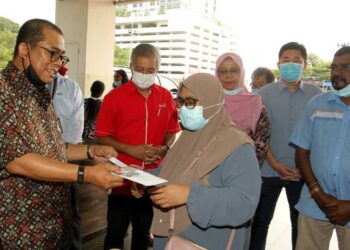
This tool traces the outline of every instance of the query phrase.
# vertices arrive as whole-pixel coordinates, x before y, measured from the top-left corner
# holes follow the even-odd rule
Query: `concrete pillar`
[[[77,81],[80,85],[86,98],[90,96],[90,87],[93,81],[100,80],[104,82],[106,86],[105,94],[110,90],[113,79],[114,43],[115,23],[115,8],[113,0],[56,0],[56,23],[62,30],[64,34],[66,55],[71,59],[68,65],[70,78]]]

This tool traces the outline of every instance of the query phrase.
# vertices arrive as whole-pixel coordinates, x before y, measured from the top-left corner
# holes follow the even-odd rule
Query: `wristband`
[[[90,146],[92,145],[88,144],[86,149],[86,153],[87,157],[89,160],[93,160],[93,156],[92,158],[90,151]]]
[[[312,195],[316,193],[321,191],[322,190],[318,187],[316,187],[311,190],[310,191],[310,195],[312,198]]]
[[[309,189],[312,189],[313,186],[318,185],[320,184],[316,181],[316,182],[313,183],[308,186]]]
[[[84,174],[85,166],[79,165],[77,175],[77,183],[79,184],[83,184],[84,182]]]

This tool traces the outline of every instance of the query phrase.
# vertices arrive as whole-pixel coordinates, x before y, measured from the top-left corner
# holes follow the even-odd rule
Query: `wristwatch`
[[[79,165],[77,175],[77,183],[79,184],[83,184],[84,182],[84,174],[85,166]]]

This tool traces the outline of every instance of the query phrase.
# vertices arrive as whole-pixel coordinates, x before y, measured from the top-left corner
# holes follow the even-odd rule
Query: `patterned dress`
[[[271,132],[271,130],[269,120],[267,114],[266,109],[263,105],[263,108],[260,116],[258,122],[256,129],[254,134],[251,132],[247,134],[252,138],[254,142],[257,159],[260,167],[261,167],[266,157],[267,152],[269,147]]]
[[[11,161],[28,153],[33,153],[64,162],[66,162],[65,149],[60,130],[50,97],[45,88],[40,90],[28,81],[24,74],[14,67],[11,61],[0,74],[0,196],[0,237],[3,249],[68,249],[71,244],[71,211],[70,204],[71,196],[69,183],[38,181],[9,173],[5,167]]]

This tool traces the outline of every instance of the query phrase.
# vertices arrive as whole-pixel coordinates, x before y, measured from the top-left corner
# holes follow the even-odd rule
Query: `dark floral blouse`
[[[254,134],[252,132],[248,134],[253,140],[254,142],[256,154],[258,161],[260,167],[261,167],[266,157],[267,152],[269,147],[271,132],[270,124],[269,121],[265,106],[263,106],[261,114]]]
[[[70,183],[38,181],[9,173],[5,167],[11,161],[28,153],[32,153],[66,162],[65,149],[57,119],[53,107],[49,93],[44,89],[40,90],[28,81],[24,74],[16,69],[11,61],[0,74],[0,196],[0,237],[3,249],[69,249],[71,242],[71,228]]]

